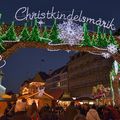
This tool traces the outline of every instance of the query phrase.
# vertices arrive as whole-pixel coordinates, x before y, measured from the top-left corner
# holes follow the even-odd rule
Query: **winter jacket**
[[[65,120],[74,120],[74,118],[77,113],[77,111],[75,107],[69,106],[71,107],[69,107],[66,109],[64,117],[65,117]]]
[[[31,119],[27,114],[25,111],[19,111],[21,112],[16,112],[12,118],[10,119],[13,120],[31,120]]]
[[[86,119],[89,120],[100,120],[100,118],[97,111],[95,109],[91,109],[87,112]]]
[[[74,120],[86,120],[85,116],[81,115],[82,114],[77,114],[74,118]]]

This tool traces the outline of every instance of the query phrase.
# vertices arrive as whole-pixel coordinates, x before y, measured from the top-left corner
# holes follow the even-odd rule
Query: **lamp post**
[[[0,20],[2,16],[2,15],[0,12]]]
[[[0,70],[0,84],[1,84],[4,73],[3,74],[2,70]]]
[[[3,94],[5,94],[6,88],[5,87],[1,85],[4,73],[3,74],[2,70],[0,70],[0,95]]]

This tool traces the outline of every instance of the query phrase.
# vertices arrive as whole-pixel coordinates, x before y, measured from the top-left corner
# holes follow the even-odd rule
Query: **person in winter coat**
[[[12,116],[11,120],[31,120],[31,118],[27,115],[26,108],[26,104],[25,103],[20,101],[21,102],[17,102],[15,108],[15,113],[13,117]]]
[[[65,116],[64,120],[74,120],[75,115],[78,113],[77,110],[74,105],[74,102],[71,102],[71,103],[66,110],[64,114],[64,118]]]
[[[76,111],[79,112],[75,115],[74,120],[86,120],[85,116],[79,113],[81,112],[78,110]]]
[[[5,102],[0,102],[0,120],[7,120],[7,118],[5,112],[5,111],[7,107],[7,103]]]
[[[41,120],[51,120],[51,118],[50,107],[48,106],[43,106],[40,111],[40,116]]]
[[[118,109],[116,109],[112,106],[106,106],[106,107],[103,112],[104,116],[103,120],[110,120],[108,119],[115,120],[120,120],[120,113],[116,110]]]
[[[40,118],[38,110],[35,102],[34,101],[30,107],[30,109],[28,113],[32,120],[40,120]]]
[[[91,109],[87,112],[86,119],[89,120],[100,120],[100,118],[96,109],[96,106],[94,104]]]

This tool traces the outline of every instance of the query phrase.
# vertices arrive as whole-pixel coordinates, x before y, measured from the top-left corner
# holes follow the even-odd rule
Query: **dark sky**
[[[72,51],[68,53],[69,52],[63,51],[49,51],[46,49],[27,48],[22,48],[24,49],[20,49],[7,59],[7,63],[3,69],[2,69],[4,73],[3,85],[5,85],[8,91],[10,90],[14,90],[12,91],[17,92],[20,86],[23,82],[29,78],[33,78],[35,74],[41,71],[44,72],[49,73],[50,70],[52,70],[51,72],[56,69],[61,67],[66,64],[69,60],[70,56],[74,54],[75,52]]]
[[[83,10],[83,15],[93,18],[98,18],[100,17],[105,20],[112,20],[110,19],[115,18],[114,24],[115,22],[116,27],[119,27],[120,25],[120,13],[119,15],[120,7],[120,1],[118,0],[1,0],[0,3],[0,12],[3,14],[2,19],[4,22],[8,22],[15,21],[14,15],[15,15],[16,10],[19,10],[17,9],[24,6],[26,7],[30,7],[30,11],[36,11],[40,10],[44,11],[51,10],[51,7],[54,6],[56,11],[58,10],[66,13],[74,9],[79,12],[81,10]]]
[[[15,21],[16,23],[14,16],[17,9],[24,6],[29,7],[30,7],[31,11],[36,11],[40,10],[45,11],[50,10],[53,5],[57,11],[58,10],[66,13],[74,9],[77,11],[83,10],[83,14],[86,16],[93,18],[97,18],[101,17],[105,20],[112,20],[110,19],[115,18],[114,22],[116,26],[116,28],[120,27],[120,0],[1,0],[0,3],[0,11],[2,14],[2,20],[6,23],[10,23],[11,21]],[[18,89],[18,88],[23,81],[30,77],[31,77],[37,72],[41,70],[43,71],[47,71],[50,69],[54,69],[64,65],[68,60],[70,55],[66,52],[54,52],[50,53],[45,50],[29,49],[21,49],[7,60],[7,65],[3,68],[3,72],[5,73],[3,84],[7,87],[8,90],[13,90],[15,93]],[[41,59],[45,59],[45,62],[41,62]]]

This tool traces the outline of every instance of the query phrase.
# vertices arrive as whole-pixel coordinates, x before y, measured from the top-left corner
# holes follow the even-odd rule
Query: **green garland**
[[[23,29],[19,36],[17,37],[16,33],[15,28],[14,22],[12,22],[11,26],[9,28],[6,32],[7,33],[3,34],[2,33],[0,28],[0,36],[3,41],[14,41],[18,40],[19,37],[20,41],[34,41],[43,43],[47,43],[50,42],[54,44],[60,44],[64,42],[58,38],[58,36],[59,34],[57,25],[56,20],[54,22],[52,28],[48,31],[47,27],[44,27],[44,30],[41,34],[37,23],[37,20],[35,20],[34,23],[34,25],[30,33],[29,29],[28,31],[27,24],[25,24]],[[83,37],[83,41],[78,45],[81,46],[87,46],[91,47],[95,46],[96,47],[100,47],[105,48],[110,44],[118,45],[117,41],[116,41],[114,36],[113,36],[111,31],[110,30],[110,35],[108,36],[107,37],[106,33],[102,33],[99,26],[98,28],[97,26],[97,30],[96,34],[94,34],[90,35],[88,31],[88,27],[87,23],[84,23],[83,28],[83,33],[84,31]],[[3,49],[4,42],[3,44],[1,44]],[[1,25],[0,27],[1,29]]]

